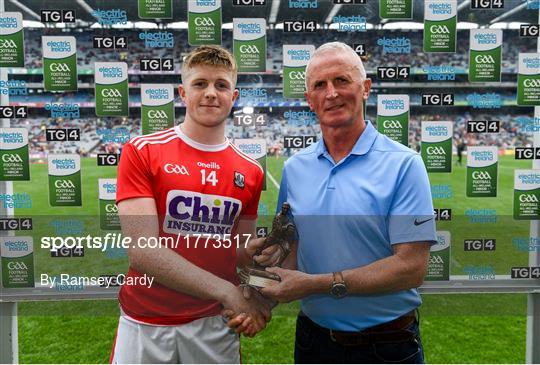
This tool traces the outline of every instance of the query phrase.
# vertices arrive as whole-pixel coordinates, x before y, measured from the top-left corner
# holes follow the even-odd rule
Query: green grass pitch
[[[421,328],[427,363],[521,363],[525,361],[526,294],[435,295],[423,295],[424,303],[421,308]],[[431,184],[450,184],[453,195],[451,199],[434,199],[435,208],[452,208],[453,222],[438,222],[437,229],[452,231],[451,275],[465,275],[463,268],[467,265],[492,265],[498,275],[509,274],[510,266],[527,265],[527,253],[518,251],[511,242],[511,237],[528,236],[529,222],[512,220],[513,170],[530,168],[530,161],[515,161],[511,155],[500,158],[498,194],[497,198],[465,198],[465,158],[462,166],[454,166],[451,174],[430,174]],[[116,301],[75,301],[19,303],[19,327],[20,361],[24,363],[96,363],[107,362],[117,324],[118,308]],[[52,228],[45,223],[48,216],[81,216],[90,227],[95,224],[97,211],[97,178],[115,177],[116,168],[110,167],[97,167],[95,159],[82,159],[83,193],[83,207],[53,208],[48,205],[46,164],[31,165],[31,182],[15,182],[13,191],[29,193],[34,201],[32,209],[21,209],[16,212],[19,216],[35,216],[34,235],[51,233]],[[298,303],[278,306],[274,313],[274,317],[267,329],[255,338],[242,340],[242,360],[248,363],[292,363],[295,320]],[[84,259],[51,259],[36,243],[36,274],[44,271],[53,275],[62,272],[90,275],[125,271],[127,260],[106,258],[103,253],[86,250]],[[497,237],[497,248],[494,253],[463,252],[463,238]],[[465,214],[466,209],[497,209],[497,223],[481,225],[473,224]],[[273,214],[277,198],[277,189],[269,179],[261,201],[268,214]],[[267,157],[268,171],[279,182],[284,158]]]

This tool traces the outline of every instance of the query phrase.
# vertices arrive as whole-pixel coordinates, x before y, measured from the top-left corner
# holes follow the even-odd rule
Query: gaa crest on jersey
[[[243,174],[239,172],[235,171],[234,174],[234,182],[235,186],[240,187],[238,188],[244,189],[245,185],[245,178]]]
[[[189,175],[189,173],[187,169],[184,165],[181,165],[168,163],[164,165],[163,170],[168,174],[174,174]]]
[[[203,234],[218,235],[231,234],[232,228],[242,209],[242,202],[234,198],[216,195],[202,194],[197,192],[182,190],[170,190],[167,195],[166,204],[166,215],[163,224],[163,231],[167,233],[186,235]]]

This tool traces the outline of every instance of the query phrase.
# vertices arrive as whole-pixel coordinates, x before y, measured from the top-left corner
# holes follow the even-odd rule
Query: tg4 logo
[[[0,118],[10,118],[15,119],[26,118],[28,117],[28,113],[27,106],[0,106]]]
[[[174,71],[174,63],[172,58],[141,58],[140,61],[140,71]]]
[[[422,105],[425,106],[453,106],[454,104],[454,94],[446,93],[437,93],[433,94],[422,94]]]
[[[394,67],[377,67],[377,78],[381,80],[408,80],[410,77],[410,66],[396,66]]]

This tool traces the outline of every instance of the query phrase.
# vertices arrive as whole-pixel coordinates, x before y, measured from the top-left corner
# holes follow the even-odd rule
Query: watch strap
[[[337,272],[333,272],[333,284],[342,283],[344,283],[344,280],[343,275],[341,271]]]

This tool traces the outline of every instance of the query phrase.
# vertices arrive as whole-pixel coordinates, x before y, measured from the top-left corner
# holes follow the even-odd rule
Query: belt
[[[392,343],[407,342],[415,338],[415,334],[411,331],[406,330],[409,326],[413,324],[416,319],[415,309],[414,310],[394,320],[368,328],[360,332],[338,331],[325,328],[315,323],[301,311],[299,315],[303,317],[308,325],[319,332],[328,335],[332,341],[345,346],[353,346],[366,345],[376,343]]]

